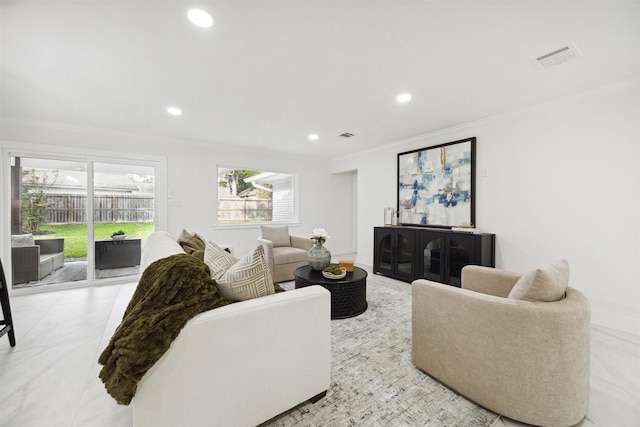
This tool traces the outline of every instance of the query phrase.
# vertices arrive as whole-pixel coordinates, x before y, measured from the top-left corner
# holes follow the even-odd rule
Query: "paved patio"
[[[59,269],[46,276],[41,280],[18,284],[12,287],[18,289],[70,282],[73,282],[87,279],[87,260],[65,260],[65,264]],[[107,278],[139,275],[140,271],[140,266],[131,267],[110,269],[96,270],[96,279],[102,279]]]

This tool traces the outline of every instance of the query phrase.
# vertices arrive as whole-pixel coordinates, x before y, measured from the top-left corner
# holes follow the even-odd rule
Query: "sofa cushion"
[[[562,260],[550,266],[530,271],[523,275],[516,283],[509,294],[507,298],[531,301],[546,301],[544,302],[558,301],[564,298],[569,279],[569,266],[567,260]]]
[[[35,246],[35,241],[32,234],[23,234],[19,235],[12,235],[11,237],[12,247],[20,247]]]
[[[286,247],[291,246],[290,241],[289,235],[288,226],[284,225],[285,226],[261,226],[262,239],[270,240],[273,243],[273,247]]]
[[[308,251],[301,249],[293,247],[280,247],[273,251],[274,263],[277,265],[300,262],[304,262],[308,261]]]
[[[264,248],[259,244],[256,249],[237,262],[232,266],[220,277],[216,281],[219,292],[226,298],[238,301],[242,301],[269,295],[275,293],[272,277],[264,255]]]
[[[211,241],[205,241],[204,262],[209,266],[211,275],[214,279],[218,279],[221,276],[238,261],[238,259]]]

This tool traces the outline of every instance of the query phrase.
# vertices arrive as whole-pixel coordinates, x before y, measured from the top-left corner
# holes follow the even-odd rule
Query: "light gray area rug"
[[[266,426],[434,426],[478,427],[494,425],[497,415],[465,399],[416,368],[411,361],[411,296],[374,283],[376,278],[370,276],[367,288],[368,310],[361,315],[350,319],[332,320],[332,363],[330,388],[326,396],[315,404],[306,403],[262,425]],[[293,282],[281,284],[287,290],[294,288]]]

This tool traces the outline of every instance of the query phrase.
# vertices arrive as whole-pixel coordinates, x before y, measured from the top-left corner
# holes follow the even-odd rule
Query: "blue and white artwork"
[[[407,225],[442,226],[454,227],[474,223],[474,205],[472,197],[475,138],[471,138],[446,144],[399,154],[398,159],[398,206],[401,223]]]

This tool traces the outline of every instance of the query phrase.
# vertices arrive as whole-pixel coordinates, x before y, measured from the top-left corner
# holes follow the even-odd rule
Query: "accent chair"
[[[422,279],[412,282],[412,358],[415,366],[469,399],[495,412],[524,423],[547,426],[573,426],[586,416],[589,398],[590,358],[590,306],[586,296],[568,285],[568,264],[564,260],[545,269],[538,269],[523,275],[486,267],[467,266],[462,269],[462,288],[455,287]]]
[[[275,283],[293,280],[294,276],[293,273],[297,268],[308,264],[307,257],[308,251],[313,246],[313,242],[310,237],[294,235],[289,234],[288,226],[261,226],[261,230],[262,236],[257,239],[264,249],[266,259],[272,274],[273,282]]]

